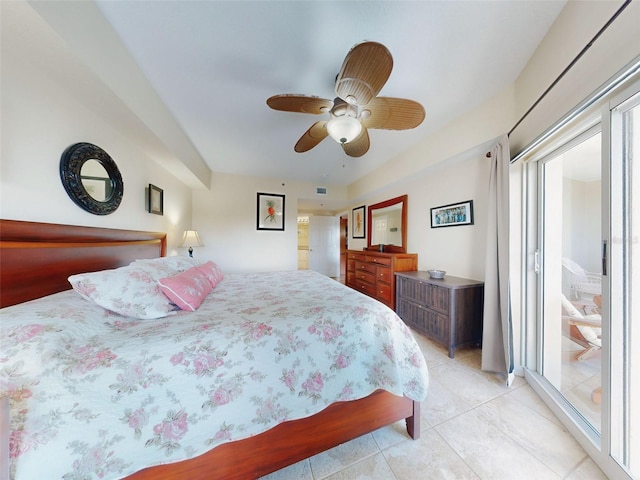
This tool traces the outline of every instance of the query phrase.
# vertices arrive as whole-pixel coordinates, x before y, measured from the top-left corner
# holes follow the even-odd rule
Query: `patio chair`
[[[572,300],[585,299],[591,300],[593,296],[601,294],[601,274],[587,271],[574,261],[565,257],[562,259],[563,273],[563,284],[567,285],[569,292],[564,292],[569,295]]]
[[[567,337],[585,349],[575,357],[578,360],[583,360],[589,357],[593,353],[601,349],[601,314],[593,314],[585,315],[562,294],[563,326],[563,331]]]

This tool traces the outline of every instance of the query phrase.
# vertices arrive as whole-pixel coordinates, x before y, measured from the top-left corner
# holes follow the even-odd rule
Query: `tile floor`
[[[429,396],[422,405],[422,436],[416,441],[409,439],[402,421],[381,429],[269,475],[261,480],[344,480],[507,479],[607,479],[604,475],[522,378],[517,377],[511,388],[507,390],[502,377],[480,371],[480,349],[458,350],[454,359],[449,359],[445,350],[419,334],[415,334],[431,370]]]

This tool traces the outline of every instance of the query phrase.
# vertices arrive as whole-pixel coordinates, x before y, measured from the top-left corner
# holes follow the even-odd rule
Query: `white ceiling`
[[[566,1],[184,1],[129,1],[97,0],[97,4],[155,90],[212,171],[306,181],[322,185],[348,185],[408,149],[454,119],[514,82]],[[339,145],[328,138],[310,152],[299,154],[292,149],[298,139],[319,116],[273,111],[265,105],[268,96],[287,92],[334,98],[333,82],[349,48],[365,39],[384,43],[394,56],[394,70],[380,95],[409,98],[421,102],[428,115],[421,125],[412,131],[370,131],[371,149],[360,159],[346,156]]]

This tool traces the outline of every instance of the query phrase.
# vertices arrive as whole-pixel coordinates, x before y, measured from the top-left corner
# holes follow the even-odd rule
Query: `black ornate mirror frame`
[[[103,149],[90,143],[81,142],[71,145],[62,153],[59,169],[62,183],[70,198],[79,206],[90,213],[98,215],[107,215],[113,213],[120,205],[124,189],[122,177],[115,162]],[[110,195],[103,201],[96,200],[86,191],[81,178],[81,169],[85,162],[92,159],[98,161],[106,171],[111,183]]]

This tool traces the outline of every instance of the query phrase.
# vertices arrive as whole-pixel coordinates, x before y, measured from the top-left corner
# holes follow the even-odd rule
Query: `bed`
[[[156,233],[0,220],[0,273],[2,348],[0,355],[0,393],[5,415],[10,406],[11,420],[0,422],[4,455],[10,455],[11,475],[20,480],[37,476],[39,459],[46,458],[47,478],[91,478],[238,479],[257,478],[386,425],[405,419],[409,436],[417,439],[420,434],[419,404],[426,394],[428,376],[424,360],[409,330],[394,313],[374,300],[313,272],[290,272],[226,275],[194,312],[178,311],[152,321],[121,317],[69,290],[69,275],[118,268],[166,255],[166,236]],[[42,370],[40,376],[28,372],[29,363]],[[356,366],[365,373],[356,377]],[[35,409],[45,403],[44,413]]]

